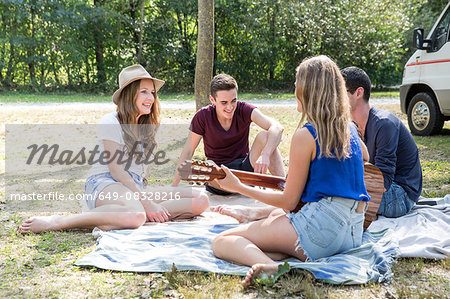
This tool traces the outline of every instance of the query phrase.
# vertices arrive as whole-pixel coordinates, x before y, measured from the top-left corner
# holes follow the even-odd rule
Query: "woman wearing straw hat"
[[[109,113],[101,119],[98,130],[98,151],[95,160],[100,161],[99,156],[106,153],[112,158],[106,163],[95,163],[91,168],[85,184],[85,192],[88,196],[87,204],[91,212],[68,216],[55,215],[30,218],[22,223],[18,230],[21,233],[50,231],[74,228],[91,228],[98,227],[103,230],[138,228],[147,221],[154,222],[165,222],[173,218],[190,217],[201,214],[210,205],[207,195],[201,191],[194,189],[177,189],[170,190],[178,200],[168,200],[158,202],[148,197],[149,193],[143,192],[149,168],[143,161],[151,154],[155,144],[155,135],[160,123],[160,108],[157,93],[165,81],[154,78],[140,65],[133,65],[123,69],[119,75],[119,88],[114,94],[112,98],[117,107],[116,112]],[[124,163],[123,157],[130,160]]]

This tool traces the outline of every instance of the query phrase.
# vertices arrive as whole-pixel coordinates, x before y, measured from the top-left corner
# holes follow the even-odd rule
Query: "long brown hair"
[[[296,82],[296,97],[301,103],[303,111],[301,121],[302,123],[305,119],[311,123],[316,130],[317,134],[317,141],[319,145],[321,154],[319,155],[328,158],[335,157],[340,160],[349,156],[350,146],[350,131],[349,127],[350,115],[349,103],[344,80],[338,67],[329,57],[322,55],[306,59],[297,67]]]
[[[145,157],[147,157],[156,146],[155,137],[157,131],[160,123],[160,105],[157,92],[154,93],[154,101],[149,114],[141,115],[136,122],[136,118],[139,114],[139,110],[136,106],[136,101],[141,80],[136,80],[125,87],[121,92],[117,107],[117,117],[124,133],[124,140],[127,151],[130,153],[135,143],[141,141],[144,148]],[[142,148],[138,147],[134,150],[139,152]],[[138,130],[135,130],[137,124]]]

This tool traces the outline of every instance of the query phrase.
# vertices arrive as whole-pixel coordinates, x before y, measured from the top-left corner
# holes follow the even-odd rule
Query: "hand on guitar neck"
[[[180,165],[178,171],[182,180],[193,182],[199,184],[208,182],[216,179],[220,180],[225,178],[226,176],[224,169],[220,168],[212,162],[206,161],[193,161],[187,160]],[[284,188],[286,181],[284,177],[273,176],[269,175],[255,173],[229,169],[229,171],[233,174],[244,184],[269,188],[279,190],[284,190]],[[232,192],[234,190],[228,190]]]

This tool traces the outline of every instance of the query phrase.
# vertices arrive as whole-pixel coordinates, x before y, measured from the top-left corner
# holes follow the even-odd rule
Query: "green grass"
[[[240,284],[242,277],[190,271],[180,271],[174,270],[164,273],[133,273],[74,267],[74,261],[94,250],[96,242],[88,230],[77,230],[66,232],[51,232],[34,235],[20,236],[16,235],[16,230],[22,221],[34,214],[28,209],[5,201],[4,185],[0,185],[4,189],[0,189],[0,297],[75,298],[83,297],[90,298],[104,297],[125,298],[240,298],[245,297],[280,298],[284,297],[319,298],[448,298],[450,291],[450,259],[440,261],[415,258],[401,258],[393,267],[394,278],[390,284],[369,283],[365,285],[347,286],[331,285],[317,281],[309,273],[291,271],[271,287],[261,286],[243,289]],[[433,196],[442,196],[450,192],[450,123],[448,121],[442,134],[428,137],[414,137],[419,149],[423,169],[424,191]],[[55,113],[34,107],[30,109],[19,109],[3,114],[0,108],[0,115],[5,123],[13,123],[19,121],[23,123],[84,123],[95,123],[105,111],[93,111],[89,113],[84,109],[70,111],[71,120],[66,113]],[[261,107],[264,113],[279,120],[285,128],[279,148],[287,168],[290,139],[298,124],[299,114],[290,107]],[[195,113],[194,109],[165,109],[162,116],[165,121],[188,121]],[[53,186],[55,191],[82,190],[84,182],[80,180]],[[5,163],[4,152],[5,135],[4,127],[0,133],[0,163]],[[67,214],[79,212],[78,202],[68,202],[64,209]],[[204,155],[201,148],[195,155],[200,158]],[[255,136],[257,132],[252,125],[251,138]],[[49,207],[47,214],[56,212]],[[398,107],[392,109],[395,113],[399,112]],[[63,209],[57,208],[57,213]]]
[[[82,102],[111,102],[111,95],[107,94],[99,95],[76,93],[64,93],[42,94],[35,94],[12,92],[0,93],[0,103],[59,103]],[[282,100],[295,99],[294,93],[279,93],[275,92],[273,93],[263,93],[259,94],[251,93],[239,93],[239,100],[245,101],[248,100]],[[187,93],[167,94],[163,92],[159,95],[161,101],[195,101],[195,95]],[[399,91],[392,91],[390,92],[373,92],[371,96],[373,98],[386,97],[399,97]]]
[[[424,180],[422,196],[429,197],[438,197],[443,196],[447,193],[450,193],[450,162],[448,157],[450,157],[450,129],[448,125],[441,131],[440,135],[434,136],[415,136],[414,138],[421,154],[421,164],[425,179]]]

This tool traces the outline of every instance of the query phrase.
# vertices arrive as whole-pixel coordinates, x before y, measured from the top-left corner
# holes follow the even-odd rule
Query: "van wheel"
[[[415,95],[412,99],[409,105],[407,114],[408,118],[408,124],[412,134],[422,136],[431,135],[440,132],[443,126],[444,122],[444,117],[440,112],[439,108],[433,95],[426,92],[422,92]]]

